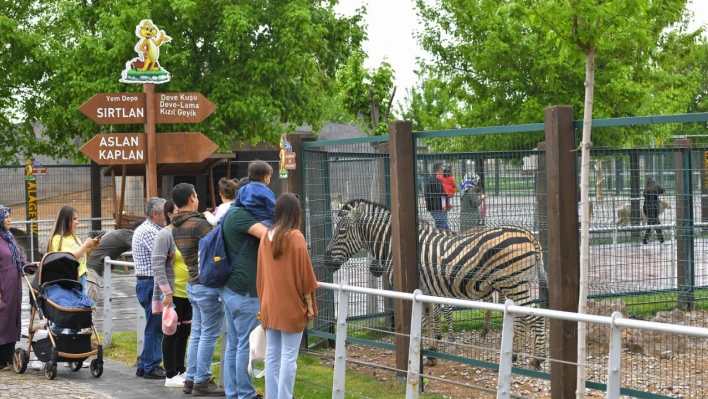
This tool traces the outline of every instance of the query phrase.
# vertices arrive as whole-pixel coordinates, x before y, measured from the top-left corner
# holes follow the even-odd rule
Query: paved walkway
[[[18,375],[12,371],[0,373],[0,399],[31,399],[53,397],[71,399],[115,399],[162,398],[169,399],[178,398],[183,399],[191,397],[184,394],[180,388],[164,388],[164,380],[146,380],[142,378],[135,377],[135,368],[119,362],[107,361],[104,364],[104,374],[99,378],[94,378],[87,367],[82,369],[78,372],[74,372],[60,362],[56,379],[51,381],[45,378],[43,372],[28,368],[24,374]]]

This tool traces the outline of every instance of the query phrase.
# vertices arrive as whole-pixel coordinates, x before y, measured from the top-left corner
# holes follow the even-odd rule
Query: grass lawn
[[[313,355],[301,354],[298,359],[298,366],[295,393],[295,398],[322,399],[328,399],[332,397],[333,367],[321,364],[319,357]],[[396,381],[381,382],[348,371],[346,378],[346,390],[349,394],[377,399],[388,399],[401,398],[405,393],[405,385]],[[113,335],[112,347],[105,350],[105,357],[132,365],[136,365],[137,333],[118,332]],[[214,378],[218,382],[221,341],[220,337],[215,352],[212,370]],[[264,394],[264,379],[255,379],[254,384],[258,393]],[[429,399],[444,399],[441,395],[422,394],[421,397]],[[256,368],[263,368],[261,364]]]

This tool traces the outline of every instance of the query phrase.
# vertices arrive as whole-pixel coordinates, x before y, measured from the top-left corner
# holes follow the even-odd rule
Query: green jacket
[[[482,225],[482,221],[480,207],[482,203],[482,199],[477,194],[472,187],[468,187],[461,195],[460,232],[462,233],[474,227]]]

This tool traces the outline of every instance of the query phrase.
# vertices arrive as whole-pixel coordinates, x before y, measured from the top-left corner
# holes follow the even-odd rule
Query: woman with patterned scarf
[[[9,371],[12,365],[16,342],[20,340],[22,290],[21,285],[22,267],[30,263],[25,258],[19,248],[13,235],[10,231],[10,208],[0,205],[0,327],[0,371]]]

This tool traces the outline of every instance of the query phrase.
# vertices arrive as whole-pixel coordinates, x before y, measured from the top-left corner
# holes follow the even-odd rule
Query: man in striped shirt
[[[160,366],[162,359],[161,346],[162,342],[161,315],[152,313],[152,302],[154,282],[152,266],[152,251],[157,234],[165,225],[164,205],[166,201],[161,198],[154,197],[147,200],[146,208],[146,221],[135,230],[132,241],[133,257],[135,265],[136,285],[136,294],[139,302],[145,312],[146,320],[143,351],[137,366],[136,376],[148,379],[165,379],[165,370]]]

